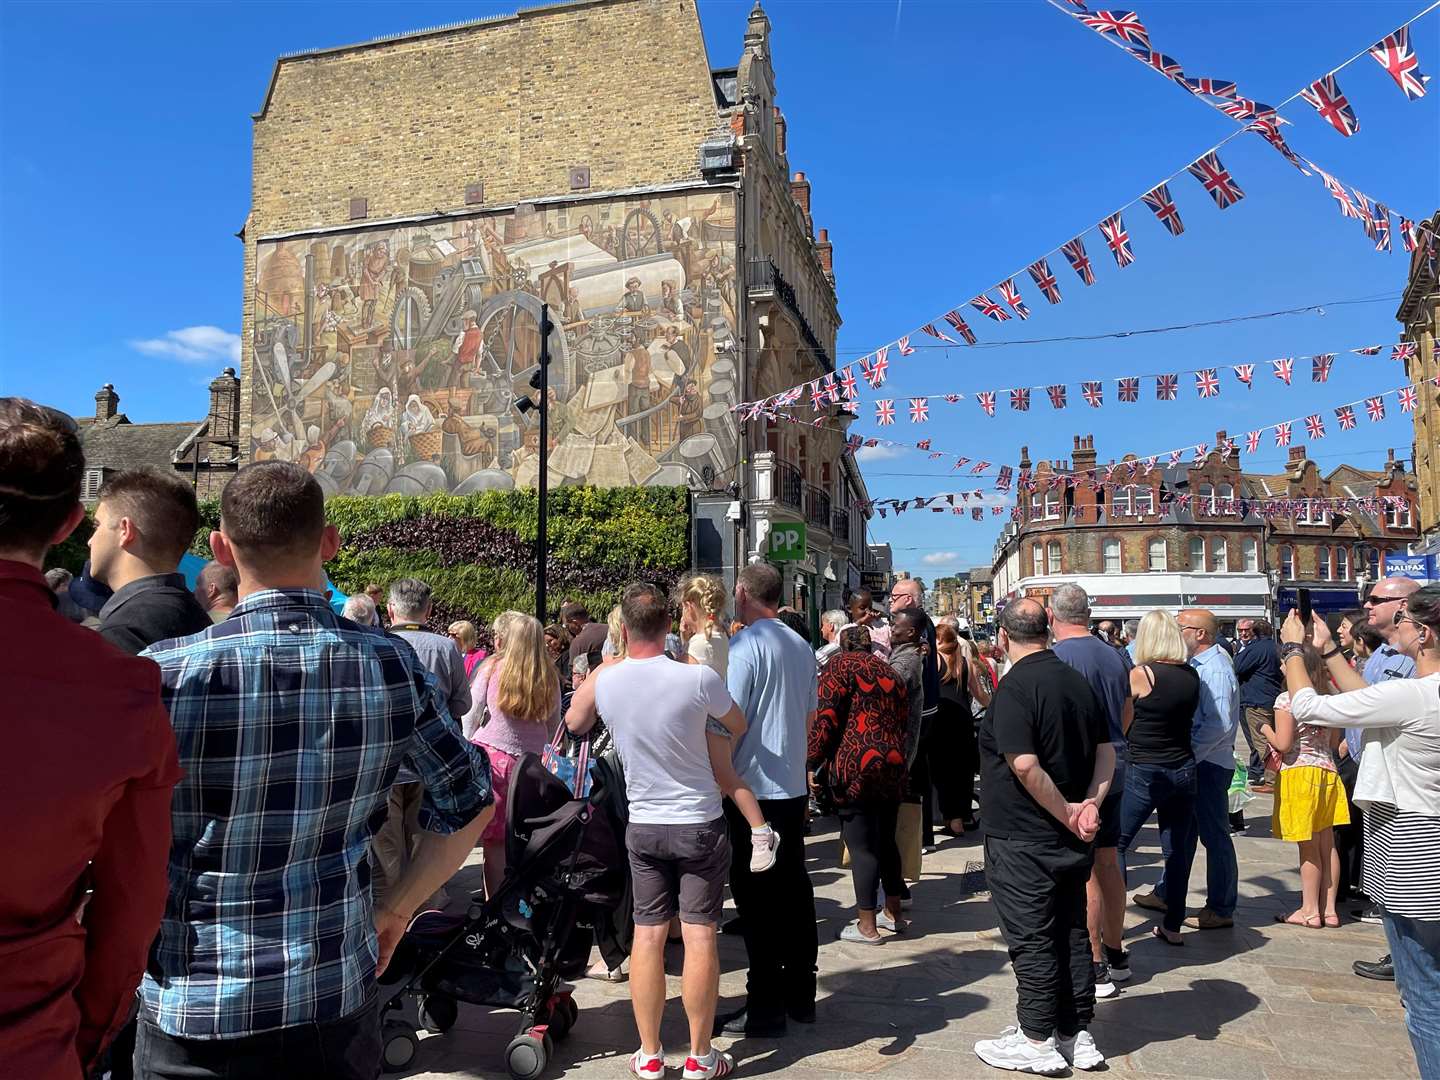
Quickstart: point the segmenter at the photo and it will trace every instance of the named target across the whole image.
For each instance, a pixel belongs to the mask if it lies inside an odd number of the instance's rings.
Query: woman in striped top
[[[1436,852],[1440,850],[1440,584],[1412,593],[1395,617],[1396,632],[1390,644],[1416,661],[1415,678],[1397,679],[1331,696],[1317,695],[1303,661],[1301,643],[1310,638],[1325,658],[1332,676],[1345,663],[1322,620],[1314,620],[1313,632],[1292,612],[1281,632],[1283,665],[1295,719],[1315,726],[1361,728],[1366,730],[1354,798],[1364,811],[1364,889],[1383,909],[1382,917],[1394,962],[1396,983],[1405,1005],[1407,1025],[1421,1076],[1440,1076],[1440,875],[1434,871]]]

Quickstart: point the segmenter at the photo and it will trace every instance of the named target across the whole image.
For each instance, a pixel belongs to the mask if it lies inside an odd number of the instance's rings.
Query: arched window
[[[1316,564],[1318,580],[1325,581],[1331,580],[1331,552],[1327,546],[1317,545],[1316,550]]]
[[[1335,548],[1335,573],[1337,581],[1350,581],[1350,552],[1345,546]]]
[[[1189,544],[1189,567],[1191,572],[1200,573],[1205,571],[1205,547],[1203,537],[1191,537]]]
[[[1211,549],[1211,569],[1215,572],[1223,573],[1228,571],[1227,543],[1223,537],[1219,537],[1212,540]]]
[[[1061,573],[1061,544],[1057,541],[1051,541],[1048,545],[1048,569],[1050,574],[1056,574]]]
[[[1119,540],[1111,538],[1103,541],[1102,549],[1104,573],[1120,573],[1122,569],[1121,544]]]
[[[1288,580],[1294,580],[1294,549],[1289,545],[1282,545],[1279,550],[1281,577]]]
[[[1040,543],[1035,543],[1032,548],[1032,570],[1034,575],[1039,576],[1044,574],[1044,558],[1043,545]]]
[[[1150,571],[1164,571],[1168,569],[1167,544],[1163,538],[1152,538],[1148,544],[1148,562]]]
[[[1242,547],[1244,566],[1245,572],[1259,572],[1258,541],[1253,538],[1247,538],[1243,540]]]
[[[1369,575],[1371,580],[1375,581],[1379,579],[1382,556],[1382,552],[1380,548],[1372,546],[1368,548],[1368,557]]]

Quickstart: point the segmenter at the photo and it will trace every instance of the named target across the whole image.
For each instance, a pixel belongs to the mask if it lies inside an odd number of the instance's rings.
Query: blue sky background
[[[831,230],[842,316],[839,357],[844,363],[960,304],[1084,229],[1099,281],[1086,290],[1059,256],[1051,258],[1065,302],[1049,308],[1025,276],[1017,279],[1035,317],[998,325],[968,311],[983,344],[1187,323],[1340,300],[1375,300],[1312,314],[1123,340],[923,351],[893,365],[884,396],[1070,381],[1072,405],[1060,414],[1038,400],[1029,413],[985,418],[974,404],[938,405],[924,430],[902,420],[883,434],[1012,464],[1022,444],[1037,458],[1068,457],[1074,433],[1094,433],[1101,462],[1131,450],[1147,453],[1322,409],[1331,436],[1312,449],[1323,467],[1378,464],[1392,446],[1408,457],[1412,430],[1391,403],[1389,420],[1338,434],[1332,406],[1404,382],[1398,364],[1341,355],[1327,385],[1312,386],[1305,368],[1288,391],[1266,371],[1269,359],[1392,341],[1407,257],[1375,253],[1356,221],[1342,219],[1318,180],[1301,176],[1255,135],[1233,140],[1221,153],[1247,198],[1222,213],[1188,175],[1171,183],[1188,231],[1171,238],[1142,206],[1127,212],[1137,263],[1119,271],[1092,226],[1234,130],[1231,122],[1040,0],[1001,2],[770,2],[773,46],[792,166],[812,178],[814,222]],[[204,386],[239,348],[242,248],[235,236],[248,210],[251,123],[277,55],[512,10],[514,3],[32,4],[0,5],[0,388],[88,414],[100,383],[114,381],[133,420],[186,419],[204,414]],[[1246,95],[1275,104],[1422,9],[1423,2],[1135,2],[1156,46],[1195,74],[1235,80]],[[1360,118],[1360,133],[1345,140],[1298,99],[1283,110],[1290,144],[1342,179],[1414,218],[1440,205],[1440,10],[1411,27],[1422,69],[1438,77],[1426,99],[1409,102],[1380,67],[1364,56],[1339,76]],[[873,535],[897,546],[897,563],[928,578],[988,561],[1000,521],[914,513],[873,523]],[[1200,404],[1184,378],[1179,402],[1117,405],[1112,381],[1100,412],[1078,401],[1078,380],[1256,361],[1256,389],[1247,392],[1228,374],[1219,400]],[[903,497],[957,490],[949,465],[913,451],[871,456],[864,467],[873,497]],[[737,61],[749,0],[701,0],[712,66]],[[1285,454],[1268,439],[1248,467],[1277,469]],[[868,394],[856,432],[877,435]]]

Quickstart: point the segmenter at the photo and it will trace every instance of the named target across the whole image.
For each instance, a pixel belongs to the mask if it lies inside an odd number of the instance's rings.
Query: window
[[[1350,554],[1348,549],[1342,546],[1335,549],[1335,575],[1337,581],[1350,581]]]
[[[1369,576],[1372,581],[1377,581],[1380,576],[1380,569],[1382,554],[1381,549],[1374,547],[1368,547],[1366,554],[1369,570]]]
[[[1048,563],[1049,573],[1053,574],[1057,574],[1061,572],[1061,544],[1057,541],[1051,541],[1048,545]]]
[[[1316,571],[1317,579],[1323,581],[1331,581],[1331,557],[1330,548],[1323,546],[1316,546]]]
[[[1297,523],[1308,525],[1327,525],[1329,521],[1329,512],[1321,501],[1315,498],[1306,498],[1303,502],[1303,508]]]
[[[1215,492],[1212,484],[1204,483],[1199,486],[1196,498],[1197,505],[1206,513],[1216,513]]]
[[[1199,537],[1192,537],[1189,544],[1189,555],[1190,571],[1196,573],[1205,572],[1205,551],[1204,540]]]
[[[1167,545],[1165,539],[1156,538],[1149,541],[1148,548],[1148,562],[1150,571],[1164,571],[1168,568]]]
[[[1102,545],[1104,568],[1105,573],[1121,573],[1121,545],[1119,539],[1106,539]]]
[[[84,472],[82,480],[81,498],[84,502],[96,499],[103,484],[103,470],[97,469],[89,469]]]
[[[1283,579],[1294,580],[1294,557],[1293,548],[1288,545],[1283,545],[1279,550],[1281,575]]]
[[[1255,538],[1246,538],[1242,544],[1244,568],[1246,572],[1259,572],[1258,543]]]
[[[1044,559],[1043,548],[1041,544],[1035,543],[1032,549],[1032,566],[1033,574],[1037,576],[1044,574]]]
[[[1411,512],[1408,500],[1401,500],[1393,503],[1387,500],[1385,504],[1384,519],[1386,528],[1411,528]]]
[[[1043,518],[1044,512],[1044,496],[1037,492],[1030,495],[1030,518],[1033,520],[1039,520]]]
[[[1132,489],[1134,502],[1134,513],[1138,515],[1150,515],[1154,513],[1154,492],[1152,488],[1147,487],[1137,487]]]
[[[1044,517],[1048,520],[1058,520],[1061,516],[1062,497],[1058,491],[1051,491],[1046,493],[1045,498],[1045,510]]]
[[[1211,569],[1216,572],[1223,573],[1228,571],[1227,545],[1224,538],[1217,538],[1212,541],[1211,550]]]
[[[1234,487],[1228,483],[1224,483],[1218,486],[1217,494],[1218,504],[1216,512],[1223,514],[1234,514]]]

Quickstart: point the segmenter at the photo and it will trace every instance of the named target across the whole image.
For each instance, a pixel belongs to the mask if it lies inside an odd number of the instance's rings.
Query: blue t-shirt
[[[763,619],[742,630],[730,642],[727,682],[730,694],[745,716],[748,729],[735,746],[734,763],[737,773],[759,799],[787,799],[806,795],[807,717],[817,708],[817,673],[815,656],[804,639],[776,619]]]
[[[1055,641],[1052,651],[1069,666],[1085,677],[1104,707],[1107,719],[1112,743],[1126,743],[1122,723],[1124,703],[1130,696],[1129,671],[1118,649],[1092,635]]]

